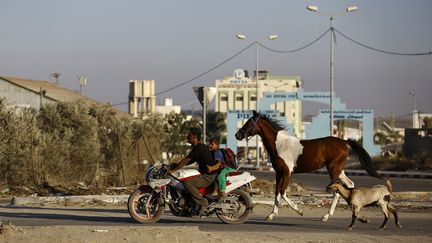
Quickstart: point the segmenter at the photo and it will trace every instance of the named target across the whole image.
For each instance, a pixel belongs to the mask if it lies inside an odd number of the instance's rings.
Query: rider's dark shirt
[[[207,165],[211,166],[215,164],[216,162],[213,158],[213,157],[209,149],[205,144],[199,143],[193,147],[191,151],[187,157],[191,159],[192,160],[188,163],[191,164],[197,162],[199,167],[198,169],[201,174],[212,174],[217,172],[209,173],[208,172]]]

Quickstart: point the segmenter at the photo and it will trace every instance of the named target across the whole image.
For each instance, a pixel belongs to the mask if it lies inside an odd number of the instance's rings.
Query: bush
[[[43,132],[46,139],[46,145],[43,150],[44,164],[44,168],[45,180],[50,180],[63,183],[71,181],[80,181],[88,183],[92,182],[96,167],[95,166],[96,162],[100,160],[100,145],[98,140],[97,125],[97,120],[88,115],[89,109],[82,103],[59,103],[45,105],[40,111],[38,118],[40,127]]]
[[[0,138],[2,142],[0,146],[0,176],[8,185],[19,185],[33,183],[38,183],[40,180],[37,168],[41,157],[41,149],[43,146],[43,140],[40,129],[37,127],[36,116],[36,111],[33,109],[25,108],[17,110],[7,107],[1,99],[0,101]]]
[[[115,186],[140,182],[146,169],[142,167],[142,161],[156,162],[161,160],[161,150],[177,156],[184,156],[188,148],[185,142],[186,135],[190,127],[200,125],[197,120],[186,121],[186,116],[182,114],[172,114],[166,117],[155,114],[150,115],[142,119],[135,119],[124,113],[119,113],[110,106],[106,105],[94,105],[90,107],[81,102],[60,102],[43,106],[40,111],[30,108],[18,109],[14,107],[9,107],[0,98],[0,138],[2,142],[0,146],[0,182],[4,182],[10,186],[36,186],[47,183],[53,185],[61,184],[65,186],[79,182],[101,186],[111,185]]]

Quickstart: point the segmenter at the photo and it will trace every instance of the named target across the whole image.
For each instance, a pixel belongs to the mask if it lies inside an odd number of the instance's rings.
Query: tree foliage
[[[200,126],[199,122],[195,119],[188,120],[185,114],[171,114],[165,117],[157,114],[150,114],[141,119],[133,118],[125,113],[120,113],[108,105],[96,105],[88,106],[81,102],[62,102],[51,104],[47,104],[40,109],[10,107],[5,104],[4,100],[0,98],[0,139],[4,142],[0,143],[0,182],[10,185],[40,185],[44,183],[66,185],[72,183],[82,182],[99,186],[106,185],[123,185],[137,182],[137,178],[142,178],[145,171],[140,167],[143,160],[153,162],[161,160],[162,151],[175,156],[184,156],[189,148],[186,142],[186,135],[191,127]]]
[[[226,114],[224,113],[211,111],[207,113],[207,128],[208,138],[210,138],[217,135],[217,136],[221,137],[221,143],[226,143],[226,124],[225,122],[226,118]]]

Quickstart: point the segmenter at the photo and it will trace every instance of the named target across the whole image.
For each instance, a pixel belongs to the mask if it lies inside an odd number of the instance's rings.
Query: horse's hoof
[[[350,231],[352,230],[352,227],[348,227],[347,230]]]
[[[401,224],[397,224],[397,226],[398,228],[402,228],[402,225]]]
[[[296,212],[301,216],[303,216],[303,211],[301,209]]]
[[[324,215],[323,217],[322,215],[321,221],[324,222],[328,221],[329,217],[329,215]]]

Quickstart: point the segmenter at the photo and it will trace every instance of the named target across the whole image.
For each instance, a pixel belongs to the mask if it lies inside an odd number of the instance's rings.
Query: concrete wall
[[[8,82],[0,79],[0,97],[5,98],[7,103],[12,106],[25,107],[32,107],[40,110],[41,101],[42,97],[42,104],[52,103],[53,101],[39,94]]]

